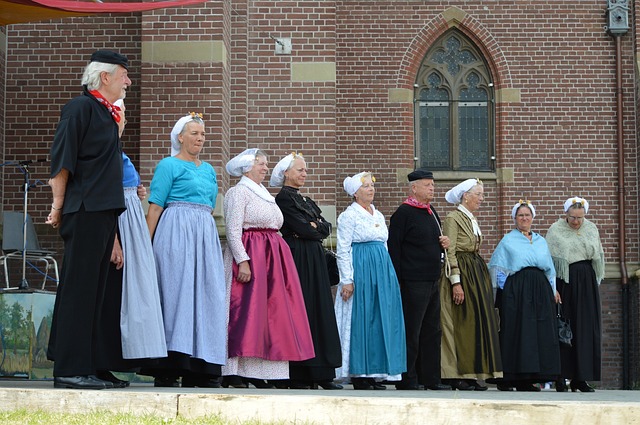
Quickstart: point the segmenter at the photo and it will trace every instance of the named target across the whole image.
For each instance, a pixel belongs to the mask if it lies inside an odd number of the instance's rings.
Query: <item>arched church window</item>
[[[479,51],[468,38],[456,30],[452,30],[436,41],[426,55],[420,67],[415,86],[415,118],[416,150],[419,166],[435,170],[464,171],[492,171],[494,167],[494,140],[495,128],[493,83],[487,65]]]

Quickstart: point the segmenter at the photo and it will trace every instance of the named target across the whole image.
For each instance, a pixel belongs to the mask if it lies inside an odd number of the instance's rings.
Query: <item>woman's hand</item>
[[[561,296],[560,295],[558,291],[556,289],[555,294],[555,300],[556,304],[562,304]]]
[[[459,305],[461,305],[464,301],[464,292],[460,283],[458,283],[452,286],[452,297],[454,304]]]
[[[246,283],[250,281],[251,279],[251,270],[248,261],[244,261],[238,264],[238,273],[236,278],[239,282]]]
[[[354,285],[352,284],[344,284],[341,290],[341,295],[342,299],[346,302],[353,294],[354,289]]]
[[[110,260],[116,267],[117,270],[123,269],[122,268],[124,264],[123,252],[117,236],[116,235],[115,239]]]
[[[137,186],[137,195],[141,201],[145,199],[147,194],[147,191],[144,185],[142,184],[141,184]]]

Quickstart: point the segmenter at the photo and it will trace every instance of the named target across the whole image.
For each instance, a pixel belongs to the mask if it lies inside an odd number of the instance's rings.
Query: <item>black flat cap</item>
[[[128,70],[128,58],[125,56],[115,52],[108,50],[99,50],[94,52],[91,56],[91,62],[97,62],[113,64],[120,65]]]
[[[433,174],[432,172],[427,170],[423,168],[420,168],[410,173],[407,177],[409,182],[422,179],[434,179]]]

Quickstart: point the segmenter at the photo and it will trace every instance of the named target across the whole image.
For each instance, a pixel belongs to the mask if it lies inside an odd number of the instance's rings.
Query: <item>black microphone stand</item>
[[[32,161],[23,161],[18,163],[20,169],[24,175],[24,190],[23,211],[22,234],[23,232],[22,266],[22,279],[17,288],[24,291],[30,287],[26,278],[26,265],[27,243],[27,218],[28,196],[28,192],[31,186],[30,183],[30,178],[29,163]]]

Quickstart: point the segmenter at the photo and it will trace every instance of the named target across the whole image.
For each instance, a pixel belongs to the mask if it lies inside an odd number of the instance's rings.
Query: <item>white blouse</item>
[[[361,206],[354,202],[342,213],[339,216],[337,220],[337,259],[340,278],[340,285],[353,284],[352,243],[376,241],[382,242],[386,245],[388,237],[388,229],[383,215],[371,205],[374,214],[371,214]]]

